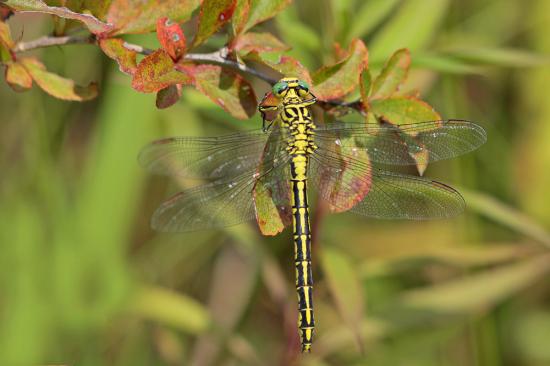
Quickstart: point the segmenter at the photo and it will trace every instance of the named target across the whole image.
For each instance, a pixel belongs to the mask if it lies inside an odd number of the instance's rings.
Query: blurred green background
[[[346,45],[354,37],[361,37],[369,48],[371,68],[375,73],[396,48],[410,47],[414,64],[406,88],[415,89],[444,116],[478,121],[488,132],[488,143],[472,154],[428,167],[426,175],[453,185],[464,194],[468,206],[464,215],[453,220],[429,222],[376,221],[343,214],[323,218],[314,257],[315,301],[318,328],[313,355],[298,355],[291,237],[288,230],[276,237],[261,237],[253,224],[222,230],[177,235],[152,233],[147,221],[158,204],[177,188],[169,180],[149,176],[137,166],[136,155],[145,143],[162,136],[219,134],[225,131],[260,127],[260,118],[237,122],[196,91],[187,88],[181,101],[169,110],[156,110],[153,95],[142,95],[131,89],[130,80],[94,46],[64,46],[34,51],[50,69],[84,84],[95,79],[101,83],[101,97],[88,103],[69,103],[53,99],[35,87],[31,92],[16,95],[4,83],[0,84],[0,365],[486,365],[550,365],[550,283],[547,279],[550,268],[550,104],[548,98],[550,42],[550,2],[546,0],[300,0],[264,26],[295,48],[289,52],[312,70],[331,60],[334,41]],[[52,32],[51,18],[27,14],[10,19],[13,37],[28,40]],[[156,47],[154,35],[131,37],[133,42]],[[257,95],[262,95],[269,85],[254,79]]]

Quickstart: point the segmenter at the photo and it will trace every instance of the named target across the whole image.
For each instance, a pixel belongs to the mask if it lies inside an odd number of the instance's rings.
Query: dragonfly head
[[[273,121],[277,116],[280,109],[286,105],[295,105],[300,104],[306,106],[313,105],[316,101],[316,97],[311,92],[307,83],[295,77],[286,77],[283,78],[273,85],[272,90],[265,95],[259,106],[259,111],[262,113],[263,121]]]
[[[272,91],[273,95],[282,101],[284,105],[293,104],[300,104],[307,101],[307,102],[311,101],[312,102],[307,104],[312,104],[315,102],[315,98],[310,92],[308,84],[304,81],[294,77],[285,77],[280,80],[273,86]]]

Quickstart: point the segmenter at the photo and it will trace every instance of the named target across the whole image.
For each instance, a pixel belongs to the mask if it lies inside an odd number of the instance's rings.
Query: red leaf
[[[132,83],[133,88],[141,92],[147,93],[156,92],[169,86],[175,84],[186,84],[191,81],[190,77],[186,74],[178,71],[174,69],[175,64],[167,52],[162,49],[159,49],[152,54],[145,57],[139,64],[136,69]]]
[[[237,4],[237,0],[203,0],[199,16],[198,29],[192,44],[192,47],[196,46],[204,42],[209,37],[216,32],[226,23],[230,20],[233,15]]]
[[[179,61],[184,54],[186,47],[186,39],[182,30],[178,23],[173,22],[167,18],[164,17],[157,20],[157,37],[162,47],[170,56],[175,61]]]
[[[99,45],[103,52],[109,57],[117,61],[120,70],[125,73],[131,75],[135,73],[137,67],[136,63],[136,59],[137,53],[124,47],[124,40],[117,38],[111,38],[107,39],[99,39]]]
[[[0,5],[0,21],[3,21],[9,18],[13,13],[11,10],[3,5]]]
[[[340,98],[351,92],[357,87],[359,80],[359,76],[368,63],[368,53],[363,41],[356,39],[352,41],[347,57],[338,63],[331,65],[322,67],[313,73],[312,77],[314,82],[314,92],[318,99],[323,100],[328,100]]]
[[[360,77],[360,89],[361,101],[363,109],[364,112],[368,112],[369,108],[368,97],[372,86],[372,82],[371,75],[367,67],[361,72]]]
[[[158,91],[156,98],[156,104],[157,108],[162,109],[168,108],[177,102],[181,96],[181,91],[182,87],[181,84],[174,84],[176,85],[171,85],[165,88]]]
[[[33,58],[24,58],[19,60],[19,61],[25,68],[32,77],[35,82],[47,93],[59,99],[77,101],[83,101],[92,99],[96,97],[98,92],[97,84],[91,83],[85,87],[76,85],[73,80],[67,79],[55,74],[48,72],[43,64],[39,61]]]
[[[32,87],[32,77],[25,68],[19,63],[9,63],[6,68],[5,75],[6,81],[8,84],[14,91],[19,92],[26,91]]]
[[[175,67],[191,77],[196,88],[236,118],[243,119],[249,119],[256,111],[257,101],[253,90],[250,84],[244,79],[240,75],[216,65],[203,64],[199,65],[189,64],[179,64]]]
[[[91,33],[100,34],[113,30],[113,26],[103,22],[89,14],[81,14],[73,11],[65,7],[61,7],[49,6],[41,0],[6,0],[5,4],[11,7],[12,9],[20,11],[30,11],[50,14],[58,16],[62,18],[73,19],[84,23]]]
[[[176,22],[184,22],[190,19],[193,11],[199,6],[201,0],[149,0],[145,1],[127,0],[112,0],[107,15],[108,22],[112,23],[116,29],[116,34],[140,33],[145,33],[155,30],[157,19],[167,17]]]
[[[279,72],[284,76],[294,76],[300,79],[305,81],[309,84],[312,85],[312,80],[308,70],[297,60],[289,56],[281,56],[278,62],[273,62],[263,58],[256,52],[252,52],[245,56],[246,58],[263,64]]]
[[[286,45],[270,33],[259,33],[249,32],[237,37],[232,44],[231,48],[244,54],[252,52],[262,53],[263,52],[280,52],[288,50],[290,47]]]

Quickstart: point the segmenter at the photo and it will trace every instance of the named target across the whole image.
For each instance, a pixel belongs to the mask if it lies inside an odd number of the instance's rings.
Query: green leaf
[[[198,29],[191,46],[194,47],[202,43],[229,21],[233,15],[237,4],[237,0],[204,0],[201,5],[198,23]]]
[[[327,281],[329,290],[335,302],[340,315],[348,327],[352,330],[355,335],[359,348],[362,348],[361,332],[360,325],[363,320],[364,304],[363,292],[358,273],[350,257],[345,253],[335,248],[324,248],[321,252],[321,262],[324,274]]]
[[[232,44],[232,48],[238,51],[242,54],[246,54],[252,52],[256,52],[260,54],[264,52],[280,52],[288,50],[290,47],[286,45],[270,33],[261,33],[249,32],[242,35],[238,36]]]
[[[288,6],[293,0],[249,0],[250,6],[247,19],[242,28],[241,32],[244,32],[251,28],[255,25],[275,16],[278,13]]]
[[[117,38],[110,38],[106,39],[99,39],[99,45],[103,52],[109,57],[117,62],[121,71],[132,76],[135,72],[137,67],[136,63],[136,59],[137,53],[124,47],[125,42],[121,39]]]
[[[141,289],[137,294],[136,298],[132,300],[131,310],[141,317],[150,320],[179,329],[192,334],[204,333],[211,325],[211,320],[207,311],[202,304],[191,298],[179,293],[166,289],[155,287],[147,287]]]
[[[369,111],[369,105],[368,100],[369,96],[372,86],[372,78],[370,73],[368,69],[366,68],[361,72],[360,79],[360,90],[361,100],[363,107],[364,111],[367,112]]]
[[[25,68],[32,77],[35,82],[47,93],[59,99],[77,101],[83,101],[92,99],[96,97],[98,92],[97,84],[91,83],[85,87],[76,85],[74,81],[46,71],[45,66],[39,61],[33,58],[24,58],[19,60],[19,61]]]
[[[157,108],[162,109],[168,108],[177,102],[181,96],[181,88],[182,90],[181,84],[174,84],[176,85],[171,85],[157,92],[156,100],[156,104]]]
[[[323,67],[314,72],[312,76],[314,87],[314,93],[319,100],[327,100],[341,98],[354,90],[357,86],[359,82],[359,77],[363,69],[366,67],[368,59],[368,53],[363,41],[355,39],[351,44],[348,57],[341,61],[335,64]]]
[[[525,235],[550,247],[550,234],[546,229],[531,218],[511,207],[486,194],[465,189],[461,189],[469,208],[505,226]]]
[[[49,6],[44,2],[40,0],[6,0],[5,4],[16,10],[23,11],[31,11],[55,15],[62,18],[69,19],[73,19],[82,22],[93,34],[100,34],[109,32],[114,29],[112,25],[101,21],[90,14],[85,14],[77,13],[65,7],[61,7]]]
[[[385,59],[397,49],[403,48],[407,48],[413,51],[421,49],[425,47],[437,33],[436,30],[446,13],[451,0],[410,0],[402,3],[397,9],[396,14],[391,17],[390,21],[383,26],[381,30],[377,32],[369,44],[369,49],[373,62]]]
[[[390,123],[397,125],[408,124],[423,121],[435,121],[441,119],[440,115],[429,105],[423,101],[413,97],[391,97],[393,98],[371,100],[370,105],[370,110],[377,116]]]
[[[550,64],[550,56],[535,53],[531,51],[511,48],[499,48],[476,47],[472,48],[468,48],[452,50],[448,54],[458,59],[473,63],[511,67],[525,67],[545,65]]]
[[[235,117],[241,119],[249,119],[256,111],[257,100],[252,87],[242,76],[220,66],[204,64],[199,65],[187,64],[178,64],[176,68],[185,73],[190,77],[194,86],[200,91],[225,110]]]
[[[132,87],[141,92],[147,93],[156,92],[169,86],[175,84],[187,84],[192,80],[187,74],[177,71],[174,67],[174,63],[171,57],[163,49],[159,49],[152,54],[144,58],[137,67],[132,82]]]
[[[7,65],[6,69],[5,74],[6,81],[11,88],[15,91],[20,92],[28,90],[32,87],[32,77],[24,66],[19,63],[15,62]]]
[[[382,22],[396,6],[396,4],[401,0],[370,0],[368,1],[364,1],[362,6],[360,8],[354,15],[349,35],[352,38],[361,38],[366,35]]]
[[[232,26],[233,36],[236,36],[242,33],[248,18],[250,10],[250,0],[237,0],[235,10],[233,14],[231,25]]]
[[[167,17],[176,22],[184,22],[190,19],[193,11],[199,6],[201,0],[149,0],[145,1],[125,0],[112,0],[106,18],[109,23],[113,24],[115,29],[115,34],[144,33],[155,30],[157,21],[160,18]]]
[[[424,68],[439,72],[451,74],[483,74],[484,70],[482,67],[473,65],[465,61],[453,57],[449,55],[439,54],[434,55],[426,54],[415,54],[414,60],[412,62],[413,66],[419,68]]]
[[[373,83],[370,98],[388,98],[394,94],[404,82],[407,76],[411,61],[410,54],[408,49],[400,49],[393,54]]]

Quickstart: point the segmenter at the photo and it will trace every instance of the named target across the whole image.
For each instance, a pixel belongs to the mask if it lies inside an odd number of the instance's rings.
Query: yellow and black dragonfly
[[[486,132],[475,123],[461,120],[448,120],[424,122],[405,125],[353,123],[336,122],[320,126],[315,125],[310,108],[316,101],[307,84],[295,78],[282,78],[261,101],[259,108],[264,118],[264,127],[258,130],[234,133],[218,137],[173,137],[155,141],[143,149],[139,157],[140,163],[153,173],[201,179],[206,183],[182,191],[166,201],[153,213],[152,224],[154,229],[167,232],[183,232],[224,227],[256,219],[258,200],[269,198],[276,208],[275,213],[287,222],[292,222],[295,253],[296,285],[298,294],[300,335],[303,352],[310,352],[314,329],[313,302],[312,297],[311,240],[307,190],[313,187],[334,212],[348,211],[373,218],[414,220],[452,217],[462,212],[465,204],[460,194],[449,186],[429,179],[395,173],[386,169],[392,165],[414,165],[419,161],[414,157],[423,156],[430,162],[451,158],[474,150],[486,141]]]

